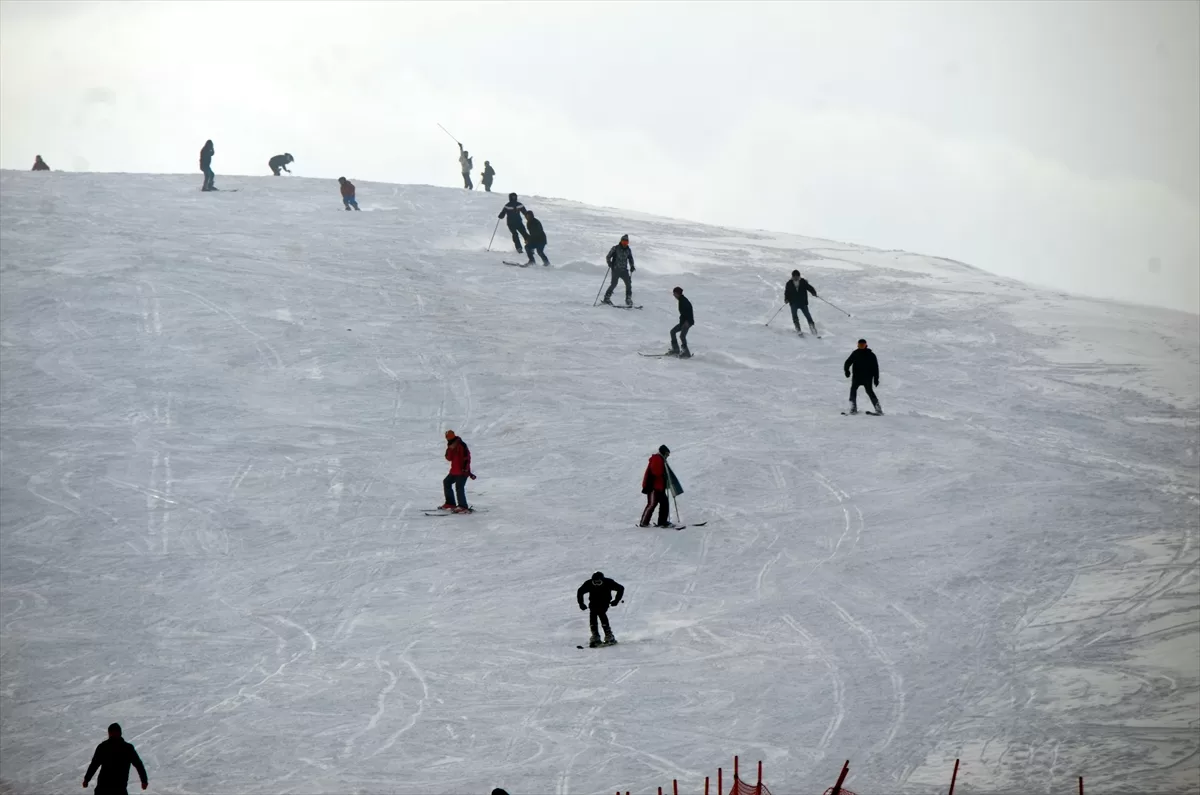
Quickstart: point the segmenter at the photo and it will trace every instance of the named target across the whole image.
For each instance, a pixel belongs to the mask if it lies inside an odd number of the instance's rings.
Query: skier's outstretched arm
[[[611,606],[615,606],[619,604],[623,597],[624,593],[624,586],[614,580],[613,580],[611,585],[615,588],[616,592],[611,602]]]
[[[86,772],[83,782],[85,788],[92,778],[101,765],[101,748],[98,746]]]
[[[132,763],[138,774],[142,785],[142,789],[146,789],[148,786],[148,777],[143,763],[136,751],[131,748]]]
[[[814,287],[810,283],[806,283],[806,287],[807,291],[811,293],[815,297],[818,295]]]

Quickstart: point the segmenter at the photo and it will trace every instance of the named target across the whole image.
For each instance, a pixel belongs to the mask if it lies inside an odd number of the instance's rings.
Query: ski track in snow
[[[222,177],[238,193],[200,194],[192,177],[4,172],[0,176],[0,714],[0,791],[64,792],[75,786],[106,723],[119,719],[137,743],[157,792],[327,792],[652,792],[676,778],[692,793],[736,752],[748,765],[761,758],[773,792],[823,792],[849,757],[851,790],[902,795],[944,790],[955,756],[964,792],[1060,792],[1084,774],[1090,791],[1169,793],[1199,789],[1200,491],[1200,321],[1194,316],[1047,293],[942,259],[785,235],[725,229],[526,196],[548,228],[553,268],[506,268],[507,237],[484,251],[501,195],[357,181],[363,213],[345,214],[327,181]],[[641,470],[662,442],[684,487],[681,532],[636,528]],[[487,513],[428,519],[419,509],[440,504],[445,428],[467,438],[478,476],[467,493]],[[626,601],[610,613],[620,645],[591,651],[574,590],[597,567],[627,585]],[[860,335],[880,356],[883,417],[841,416],[849,391],[840,366]],[[592,308],[605,252],[625,232],[634,241],[636,313]],[[766,327],[793,267],[854,318],[812,301],[823,339],[795,337],[786,308]],[[637,356],[668,345],[678,283],[696,305],[691,361]]]

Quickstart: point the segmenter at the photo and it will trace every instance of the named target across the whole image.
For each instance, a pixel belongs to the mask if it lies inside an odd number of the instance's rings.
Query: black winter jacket
[[[200,164],[201,170],[205,170],[210,166],[212,158],[215,152],[214,147],[211,140],[206,142],[200,153]]]
[[[144,766],[133,745],[118,737],[111,737],[98,745],[85,775],[85,782],[90,780],[97,770],[101,770],[96,785],[97,792],[127,792],[129,770],[131,765],[136,769],[143,786],[149,782]]]
[[[542,223],[536,218],[527,218],[527,226],[528,234],[527,245],[533,246],[546,245],[547,239]]]
[[[855,383],[863,384],[873,382],[878,383],[879,375],[878,361],[873,351],[868,348],[854,350],[844,363],[844,373],[849,378],[853,367],[853,379]]]
[[[785,302],[789,304],[799,306],[808,304],[808,293],[817,296],[816,291],[806,279],[801,278],[798,285],[794,280],[790,279],[786,282],[785,289]]]
[[[692,304],[687,297],[683,295],[678,295],[680,325],[686,323],[692,326],[696,325],[695,324]]]
[[[609,606],[615,605],[623,598],[624,586],[607,577],[598,585],[594,584],[590,579],[584,582],[577,591],[577,600],[581,608],[588,606],[595,612],[605,612]],[[589,596],[588,605],[584,605],[584,594]],[[610,595],[615,591],[615,596]]]
[[[522,217],[525,209],[522,203],[518,201],[508,201],[497,218],[506,218],[507,225],[510,229],[523,228]]]

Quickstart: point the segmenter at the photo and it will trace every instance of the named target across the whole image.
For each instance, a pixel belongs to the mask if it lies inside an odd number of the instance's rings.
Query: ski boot
[[[858,412],[856,405],[852,405],[848,413],[851,415],[856,415]]]
[[[454,507],[450,510],[454,513],[459,514],[467,514],[473,511],[468,507],[462,506]]]
[[[680,356],[680,351],[674,348],[667,351],[664,355],[669,356]]]
[[[596,648],[602,646],[602,641],[598,635],[591,635],[589,642],[589,648]]]
[[[679,358],[684,358],[682,359],[691,358],[692,355],[689,350],[685,349],[680,353],[678,354]]]
[[[877,402],[874,406],[874,410],[877,415],[882,416],[883,412],[881,407]]]
[[[626,295],[625,302],[626,307],[631,307],[633,306],[633,302],[631,297]]]
[[[450,503],[446,503],[442,505],[436,510],[445,510],[449,511],[454,509],[456,507]]]
[[[603,645],[613,645],[617,644],[617,640],[610,630],[605,633]]]
[[[601,300],[600,304],[612,305],[612,301],[611,301],[610,297],[606,296]]]

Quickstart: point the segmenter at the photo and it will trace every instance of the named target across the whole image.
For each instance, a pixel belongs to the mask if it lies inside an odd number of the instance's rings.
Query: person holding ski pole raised
[[[785,284],[785,302],[790,306],[792,319],[796,330],[800,336],[804,336],[797,314],[798,311],[802,312],[808,323],[810,329],[814,336],[819,336],[817,329],[808,308],[808,294],[819,297],[810,283],[802,277],[798,270],[792,270],[792,278]]]

